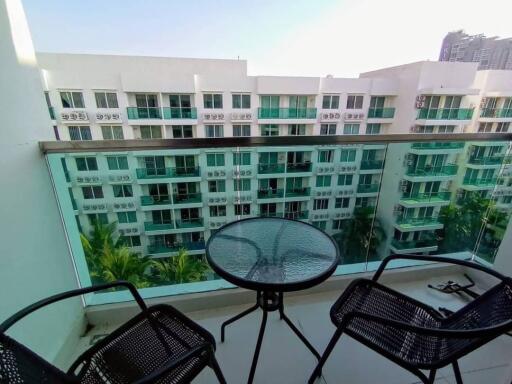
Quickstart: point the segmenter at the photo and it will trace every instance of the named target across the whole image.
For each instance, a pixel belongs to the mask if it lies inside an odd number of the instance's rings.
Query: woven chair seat
[[[162,305],[149,308],[150,317],[142,313],[137,316],[100,341],[94,346],[92,355],[87,352],[78,359],[80,363],[78,377],[83,384],[97,384],[101,383],[118,384],[131,383],[152,373],[157,369],[189,352],[192,348],[207,344],[214,347],[215,343],[210,334],[198,326],[192,323],[171,307]],[[210,354],[205,352],[186,360],[155,383],[161,384],[181,383],[190,380],[208,364]]]

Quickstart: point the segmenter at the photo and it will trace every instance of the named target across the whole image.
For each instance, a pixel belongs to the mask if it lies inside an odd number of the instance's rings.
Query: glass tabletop
[[[206,249],[208,262],[219,275],[234,284],[248,289],[261,290],[290,291],[308,288],[321,282],[331,275],[338,264],[339,252],[335,243],[327,234],[309,224],[298,221],[276,218],[250,218],[231,223],[223,227],[210,237]]]

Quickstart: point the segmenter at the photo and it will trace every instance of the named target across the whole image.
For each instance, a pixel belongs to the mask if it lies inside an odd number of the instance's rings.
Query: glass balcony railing
[[[317,115],[317,108],[258,108],[258,118],[261,119],[316,119]]]
[[[197,119],[197,109],[194,107],[188,107],[190,108],[182,107],[163,107],[163,118],[166,119]]]
[[[202,201],[201,197],[201,193],[195,192],[197,193],[184,193],[174,194],[173,196],[173,200],[174,204],[184,204],[197,203],[201,203]]]
[[[48,107],[50,118],[53,120],[57,119],[56,118],[54,107]]]
[[[359,184],[357,187],[357,193],[377,193],[379,189],[379,184]]]
[[[498,165],[502,164],[505,159],[505,158],[504,154],[503,156],[497,156],[477,157],[470,157],[468,161],[468,163],[475,165]]]
[[[416,149],[432,150],[439,149],[459,149],[464,148],[465,144],[464,142],[421,142],[417,143],[412,143],[411,148]]]
[[[412,166],[407,169],[406,174],[407,176],[416,177],[427,177],[432,176],[430,177],[445,176],[452,176],[457,174],[458,166],[454,164],[439,166],[428,166],[416,167]]]
[[[137,179],[151,179],[168,178],[191,177],[200,177],[200,167],[196,167],[190,166],[192,167],[156,168],[136,168]]]
[[[368,118],[388,118],[390,119],[394,117],[395,112],[395,108],[370,108],[368,111]]]
[[[49,149],[46,155],[80,284],[86,286],[107,282],[110,276],[134,282],[146,298],[229,288],[233,287],[211,271],[205,260],[205,243],[220,226],[241,218],[268,216],[300,220],[316,225],[333,238],[339,246],[342,258],[336,274],[373,271],[385,256],[395,253],[417,253],[435,255],[453,255],[492,264],[512,213],[512,205],[507,206],[497,184],[512,185],[512,174],[506,166],[479,169],[471,163],[496,163],[497,157],[474,157],[475,145],[485,143],[485,147],[508,146],[507,135],[497,135],[497,139],[485,140],[480,134],[432,135],[430,142],[424,142],[425,135],[411,134],[410,142],[394,142],[394,135],[381,135],[362,141],[344,136],[316,137],[309,143],[301,138],[264,138],[255,146],[249,146],[245,138],[220,138],[206,144],[204,140],[180,141],[179,148],[167,140],[154,144],[143,140],[127,141],[119,151],[107,150],[96,142],[82,142],[79,150],[70,142],[50,142],[41,146]],[[448,166],[411,168],[404,160],[413,150],[432,150],[444,157]],[[163,157],[161,164],[176,164],[176,156],[194,155],[194,167],[137,168],[143,157]],[[163,280],[154,272],[156,262],[174,268],[178,261],[185,271],[195,271],[178,280]],[[128,300],[128,296],[118,291],[89,295],[85,298],[87,306]],[[217,162],[224,155],[222,173],[202,172],[212,161],[212,152]],[[262,153],[279,152],[274,164],[258,163]],[[290,163],[286,161],[298,152],[308,153],[309,162]],[[435,179],[412,179],[407,176],[446,175],[451,177]],[[316,160],[325,159],[326,148],[331,151],[329,167]],[[105,158],[114,156],[123,169],[110,169],[114,162]],[[84,170],[84,152],[88,159],[85,165],[94,164],[94,170]],[[366,160],[368,151],[375,151],[376,160]],[[138,274],[129,274],[118,265],[126,265]],[[235,160],[236,152],[249,154]],[[244,161],[243,174],[237,160]],[[411,262],[396,265],[403,266],[418,265]],[[474,178],[456,177],[468,173]],[[502,150],[499,155],[507,157],[509,153]]]
[[[471,120],[473,114],[474,108],[449,108],[433,109],[423,108],[418,111],[417,119],[443,120]]]
[[[310,188],[306,187],[303,187],[299,188],[287,188],[286,191],[286,197],[301,197],[310,196]]]
[[[258,198],[262,199],[279,198],[283,197],[284,195],[283,189],[262,189],[258,190]]]
[[[498,109],[500,108],[485,108],[481,110],[480,117],[489,118],[512,118],[512,108]]]
[[[258,173],[261,174],[285,173],[285,164],[259,164],[258,167]]]
[[[127,107],[127,113],[128,119],[161,119],[162,115],[160,107]]]
[[[360,164],[360,169],[363,170],[378,170],[383,168],[383,160],[362,160]]]

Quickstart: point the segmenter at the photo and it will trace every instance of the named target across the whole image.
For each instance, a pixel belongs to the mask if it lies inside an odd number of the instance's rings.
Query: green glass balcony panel
[[[174,229],[174,224],[172,223],[161,223],[145,222],[144,225],[145,231],[158,231],[169,230]]]
[[[452,176],[457,174],[458,166],[454,164],[449,164],[451,165],[437,166],[411,167],[407,168],[406,175],[409,176],[417,177],[438,176]]]
[[[258,118],[263,119],[316,119],[317,115],[317,109],[315,108],[259,108],[258,111]]]
[[[198,166],[191,166],[189,167],[180,167],[172,168],[172,173],[173,177],[199,177],[200,175],[200,167]]]
[[[284,196],[284,190],[282,189],[261,189],[259,190],[258,191],[258,198],[262,199],[269,198],[280,198]]]
[[[202,227],[204,226],[202,218],[193,218],[195,219],[178,220],[176,221],[176,225],[178,229],[189,228],[195,228]]]
[[[50,116],[52,120],[55,120],[56,119],[55,114],[54,108],[52,107],[48,107],[49,113]]]
[[[189,251],[198,250],[205,250],[205,241],[198,241],[196,242],[190,242],[176,243],[168,245],[156,244],[152,244],[148,246],[148,253],[153,254],[168,253],[177,252],[181,249],[185,249]]]
[[[397,218],[397,224],[401,225],[405,225],[413,227],[419,227],[423,226],[430,225],[440,224],[439,219],[438,217],[401,217]]]
[[[259,212],[258,216],[263,217],[283,217],[283,212],[281,211],[277,211],[275,212]]]
[[[488,156],[486,157],[470,157],[468,161],[468,163],[475,165],[499,165],[503,163],[505,159],[505,156]]]
[[[163,118],[166,119],[197,119],[197,109],[194,107],[187,108],[181,107],[163,107]]]
[[[374,193],[378,192],[379,188],[379,184],[359,184],[357,187],[357,193]]]
[[[491,187],[497,184],[497,178],[494,177],[490,178],[469,178],[465,177],[463,181],[463,185],[474,186]]]
[[[259,164],[258,167],[258,173],[261,174],[283,173],[285,172],[285,164]]]
[[[158,196],[141,196],[141,205],[143,206],[160,205],[171,204],[171,197],[168,195],[162,195]]]
[[[368,111],[368,118],[393,118],[395,113],[395,108],[370,108]]]
[[[310,196],[310,188],[306,187],[301,187],[303,188],[292,188],[286,189],[286,195],[287,197],[304,196]]]
[[[165,178],[169,178],[173,176],[173,169],[171,168],[140,168],[136,169],[137,178],[140,179],[144,179]]]
[[[196,193],[176,194],[173,195],[173,200],[174,204],[184,204],[195,203],[199,203],[202,201],[201,198],[201,193],[197,192]]]
[[[401,199],[407,202],[417,202],[421,203],[436,202],[446,202],[450,201],[451,195],[450,191],[445,191],[441,192],[419,193],[409,194],[411,193],[404,193]]]
[[[404,250],[408,249],[412,249],[432,247],[437,246],[437,242],[435,238],[431,237],[417,240],[402,240],[392,239],[391,245],[396,249]]]
[[[472,117],[474,109],[472,108],[447,108],[433,109],[423,108],[418,111],[417,119],[443,120],[470,120]]]
[[[303,220],[308,219],[309,213],[308,209],[303,211],[289,212],[285,212],[284,217],[290,219],[299,220]]]
[[[312,167],[312,163],[310,162],[305,162],[303,163],[288,163],[286,169],[288,173],[311,172]]]
[[[158,107],[127,107],[127,113],[128,119],[161,119],[162,117],[161,109]]]
[[[499,109],[495,108],[485,108],[481,110],[480,117],[489,118],[512,118],[512,108]]]
[[[412,143],[411,148],[416,149],[432,150],[437,149],[457,149],[464,148],[465,143],[463,142],[423,142],[419,143]]]
[[[373,170],[382,169],[383,167],[384,161],[382,160],[362,160],[360,164],[360,169],[363,170]]]

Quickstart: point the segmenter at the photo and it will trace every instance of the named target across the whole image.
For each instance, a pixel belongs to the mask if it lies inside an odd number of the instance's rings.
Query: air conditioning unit
[[[400,183],[400,187],[407,187],[408,183],[408,181],[406,180],[401,180]]]
[[[252,172],[251,170],[247,170],[246,173],[247,176],[249,176],[253,173]]]
[[[220,176],[225,176],[226,175],[225,171],[220,171]]]
[[[414,161],[412,160],[407,160],[406,163],[407,166],[412,166],[414,163]]]
[[[211,172],[209,172],[207,173],[208,177],[213,177],[213,173]]]
[[[415,107],[418,109],[423,108],[425,103],[426,98],[425,95],[417,95],[416,98],[415,103]]]
[[[239,175],[244,176],[245,175],[245,171],[241,171],[240,170]]]
[[[342,166],[341,168],[340,166],[340,171],[343,172],[344,172],[348,169],[346,167]]]

